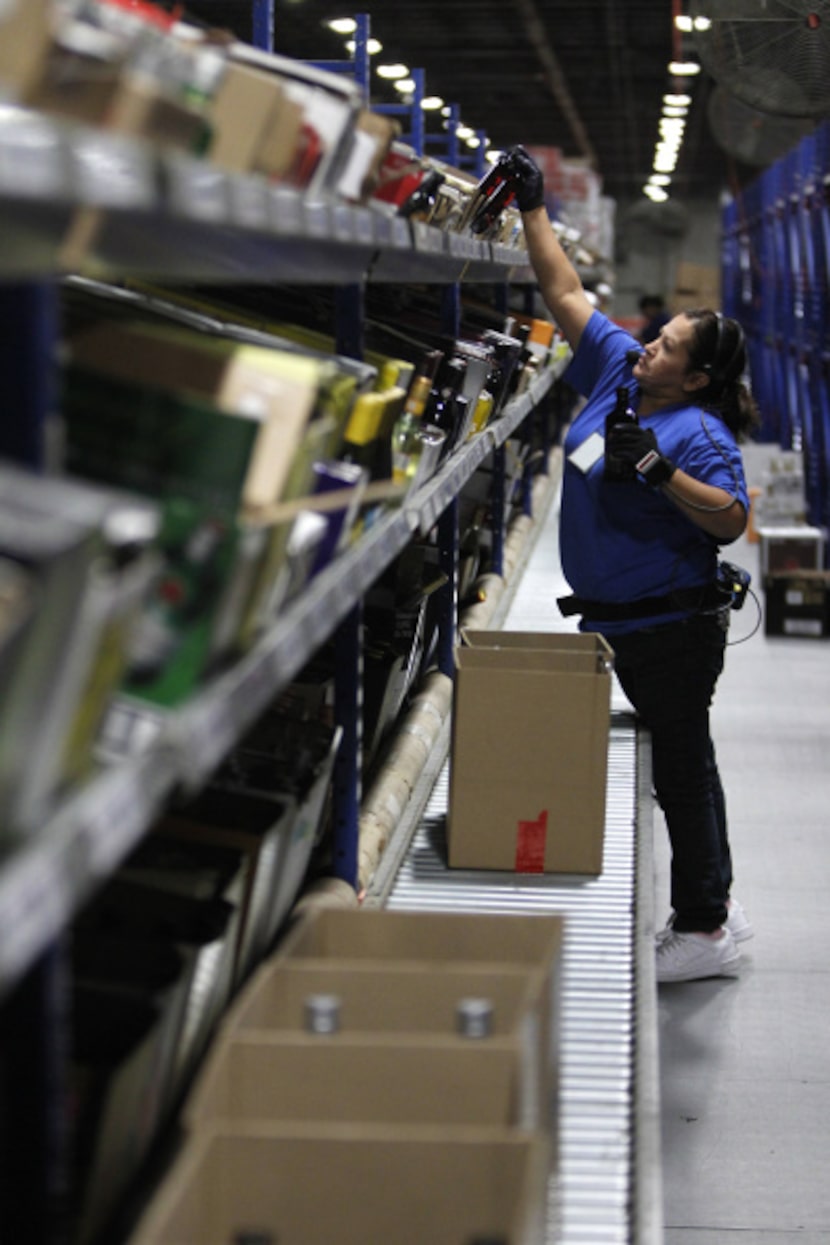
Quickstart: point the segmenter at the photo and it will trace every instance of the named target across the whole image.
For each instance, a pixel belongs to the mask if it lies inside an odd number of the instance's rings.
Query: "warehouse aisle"
[[[826,1037],[830,1012],[830,912],[826,898],[830,860],[826,805],[828,801],[827,757],[830,752],[830,641],[764,637],[762,628],[743,644],[758,618],[753,600],[733,616],[732,643],[714,707],[714,734],[728,801],[738,897],[743,901],[757,935],[744,945],[741,977],[661,987],[658,994],[660,1050],[665,1245],[813,1245],[830,1241],[830,1183],[827,1179],[827,1120],[830,1115],[830,1067]],[[564,588],[557,553],[557,508],[552,506],[527,564],[504,626],[512,629],[569,630],[554,601]],[[659,809],[655,814],[656,916],[661,925],[668,913],[668,857],[665,829]],[[743,540],[730,547],[729,558],[752,571],[754,588],[763,604],[758,572],[759,547]],[[764,454],[750,446],[745,456],[749,484],[759,483]]]

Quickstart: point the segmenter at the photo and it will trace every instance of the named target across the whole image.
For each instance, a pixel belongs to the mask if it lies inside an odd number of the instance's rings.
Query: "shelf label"
[[[171,207],[174,213],[209,223],[223,223],[228,217],[228,177],[223,172],[196,160],[176,158],[169,161]]]
[[[270,201],[270,215],[272,228],[278,233],[295,236],[303,234],[304,229],[303,206],[301,196],[294,190],[282,187],[270,187],[269,191]]]
[[[22,119],[15,116],[14,124],[3,123],[0,127],[0,185],[4,194],[10,196],[55,199],[65,199],[69,180],[67,150],[55,129],[45,123],[40,123],[21,114]]]
[[[324,203],[305,200],[304,205],[304,211],[306,227],[309,236],[320,239],[328,237],[331,227],[329,207]]]
[[[263,180],[255,177],[236,176],[229,180],[231,212],[235,223],[245,228],[259,230],[267,228],[269,220],[268,186]]]
[[[73,161],[73,174],[79,197],[84,205],[126,209],[151,207],[155,200],[155,185],[150,156],[136,144],[119,136],[101,133],[79,135],[73,139],[70,150]]]

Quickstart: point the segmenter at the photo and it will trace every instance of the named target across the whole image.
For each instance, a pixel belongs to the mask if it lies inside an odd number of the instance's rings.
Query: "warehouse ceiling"
[[[397,61],[425,71],[425,92],[459,105],[463,124],[485,132],[492,146],[500,148],[516,143],[560,147],[566,156],[585,160],[601,174],[604,193],[622,202],[639,197],[651,171],[663,95],[674,88],[689,86],[694,99],[671,192],[676,199],[717,199],[722,190],[742,183],[759,171],[731,159],[715,141],[707,119],[707,102],[714,85],[705,73],[685,83],[672,80],[666,66],[675,55],[694,53],[693,45],[679,44],[672,17],[683,8],[680,0],[373,0],[367,5],[372,35],[384,45],[382,55],[374,60]],[[340,0],[274,0],[274,50],[301,59],[322,60],[343,57],[343,40],[325,25],[333,17],[353,16],[355,10]],[[185,12],[251,41],[253,0],[186,0]],[[371,104],[393,100],[394,92],[373,76]]]

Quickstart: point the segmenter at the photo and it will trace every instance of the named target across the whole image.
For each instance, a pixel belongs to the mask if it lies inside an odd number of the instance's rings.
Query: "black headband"
[[[722,384],[734,378],[730,373],[745,350],[745,339],[743,331],[739,323],[734,320],[727,321],[720,312],[716,312],[717,336],[711,363],[703,364],[700,370],[704,371],[710,378],[712,382]],[[734,325],[736,332],[736,342],[725,361],[719,361],[725,344],[726,328],[727,323]]]

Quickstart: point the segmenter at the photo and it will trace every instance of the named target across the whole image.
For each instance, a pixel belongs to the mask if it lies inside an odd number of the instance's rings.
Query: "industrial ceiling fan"
[[[814,120],[774,115],[751,106],[720,84],[715,87],[710,94],[707,106],[707,117],[713,136],[727,154],[747,165],[764,167],[773,162],[797,145],[814,128]]]
[[[830,115],[830,0],[691,0],[690,9],[695,42],[703,65],[714,79],[749,106],[782,117],[821,119]]]

